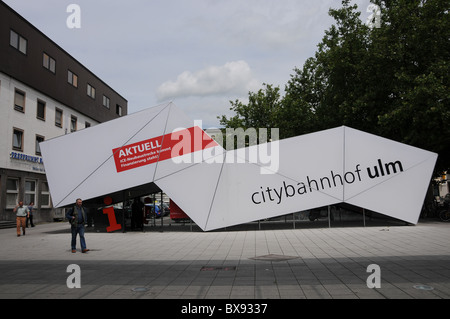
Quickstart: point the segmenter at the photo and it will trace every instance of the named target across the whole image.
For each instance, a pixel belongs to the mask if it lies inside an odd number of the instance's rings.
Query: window
[[[24,54],[27,54],[27,40],[17,33],[15,31],[11,30],[10,33],[10,45]]]
[[[43,136],[37,135],[36,134],[35,150],[35,154],[39,156],[41,156],[41,154],[40,143],[44,141],[46,139]]]
[[[77,88],[78,86],[78,76],[69,70],[68,71],[68,83]]]
[[[90,123],[86,121],[85,124],[85,128],[87,128],[91,127],[91,123]]]
[[[55,126],[60,127],[62,128],[63,126],[62,120],[63,118],[63,111],[60,109],[56,108],[55,113]]]
[[[47,182],[43,182],[41,185],[41,207],[44,208],[48,208],[51,206],[50,201],[50,196],[48,184]]]
[[[47,69],[53,73],[56,73],[56,61],[51,57],[45,53],[43,53],[43,66]]]
[[[116,113],[117,115],[122,116],[122,108],[121,106],[117,104],[116,107]]]
[[[19,35],[15,32],[12,30],[10,32],[10,45],[17,49],[18,49],[19,45]]]
[[[13,150],[23,152],[23,143],[24,131],[16,128],[14,128],[13,131]]]
[[[107,96],[103,95],[103,106],[109,109],[110,109],[110,100]]]
[[[71,132],[75,132],[77,129],[77,117],[76,117],[72,115],[71,118]]]
[[[27,205],[32,202],[36,205],[37,205],[36,198],[36,181],[34,180],[25,180],[25,188],[24,205]]]
[[[6,202],[7,208],[14,208],[18,202],[19,186],[18,188],[19,183],[18,179],[11,178],[7,178],[6,189]]]
[[[45,121],[46,109],[46,103],[40,100],[37,100],[37,113],[36,117],[41,120]]]
[[[87,84],[87,95],[94,99],[95,99],[96,93],[96,91],[94,87],[89,84]]]
[[[21,112],[25,112],[25,92],[15,89],[14,105],[14,109]]]

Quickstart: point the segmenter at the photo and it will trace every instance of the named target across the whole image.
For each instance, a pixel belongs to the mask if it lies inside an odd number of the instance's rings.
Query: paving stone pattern
[[[0,229],[0,299],[56,299],[60,298],[81,299],[142,299],[325,299],[450,299],[450,224],[427,220],[415,226],[396,226],[313,228],[246,230],[229,230],[209,232],[189,231],[188,227],[181,231],[163,231],[100,233],[91,230],[86,233],[89,252],[83,255],[79,250],[73,255],[70,250],[70,231],[67,223],[42,224],[28,230],[26,236],[17,237],[14,229]],[[81,289],[69,289],[66,282],[70,274],[66,268],[72,264],[78,265],[81,270]],[[371,263],[380,266],[381,288],[368,289],[367,280],[371,273],[366,270]]]

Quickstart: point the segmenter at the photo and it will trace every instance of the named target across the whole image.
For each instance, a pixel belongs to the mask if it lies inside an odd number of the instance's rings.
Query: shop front
[[[33,222],[48,222],[54,219],[54,210],[52,206],[51,198],[42,157],[28,155],[16,152],[10,152],[6,162],[0,170],[0,189],[1,193],[0,200],[0,206],[2,214],[0,216],[0,221],[11,221],[16,219],[13,210],[20,200],[26,205],[32,204],[34,208]]]

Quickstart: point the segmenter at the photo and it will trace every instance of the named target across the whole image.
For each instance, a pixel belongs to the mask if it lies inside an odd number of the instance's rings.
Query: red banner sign
[[[118,173],[169,159],[180,156],[185,155],[219,145],[212,139],[200,128],[200,127],[196,126],[191,128],[182,130],[176,132],[153,138],[129,145],[118,148],[112,150],[114,157],[116,168]]]

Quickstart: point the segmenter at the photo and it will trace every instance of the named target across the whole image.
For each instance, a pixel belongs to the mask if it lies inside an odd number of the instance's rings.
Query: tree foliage
[[[369,28],[360,17],[360,13],[356,5],[350,5],[350,0],[343,0],[341,8],[328,10],[336,22],[325,32],[314,56],[306,60],[302,68],[295,68],[285,88],[285,96],[280,96],[280,89],[267,84],[257,93],[249,92],[249,102],[245,104],[239,101],[230,102],[235,115],[230,118],[222,116],[220,123],[226,127],[280,128],[280,137],[285,138],[344,125],[439,153],[438,170],[450,169],[450,96],[449,83],[450,61],[450,0],[372,0],[381,10],[381,27]]]

